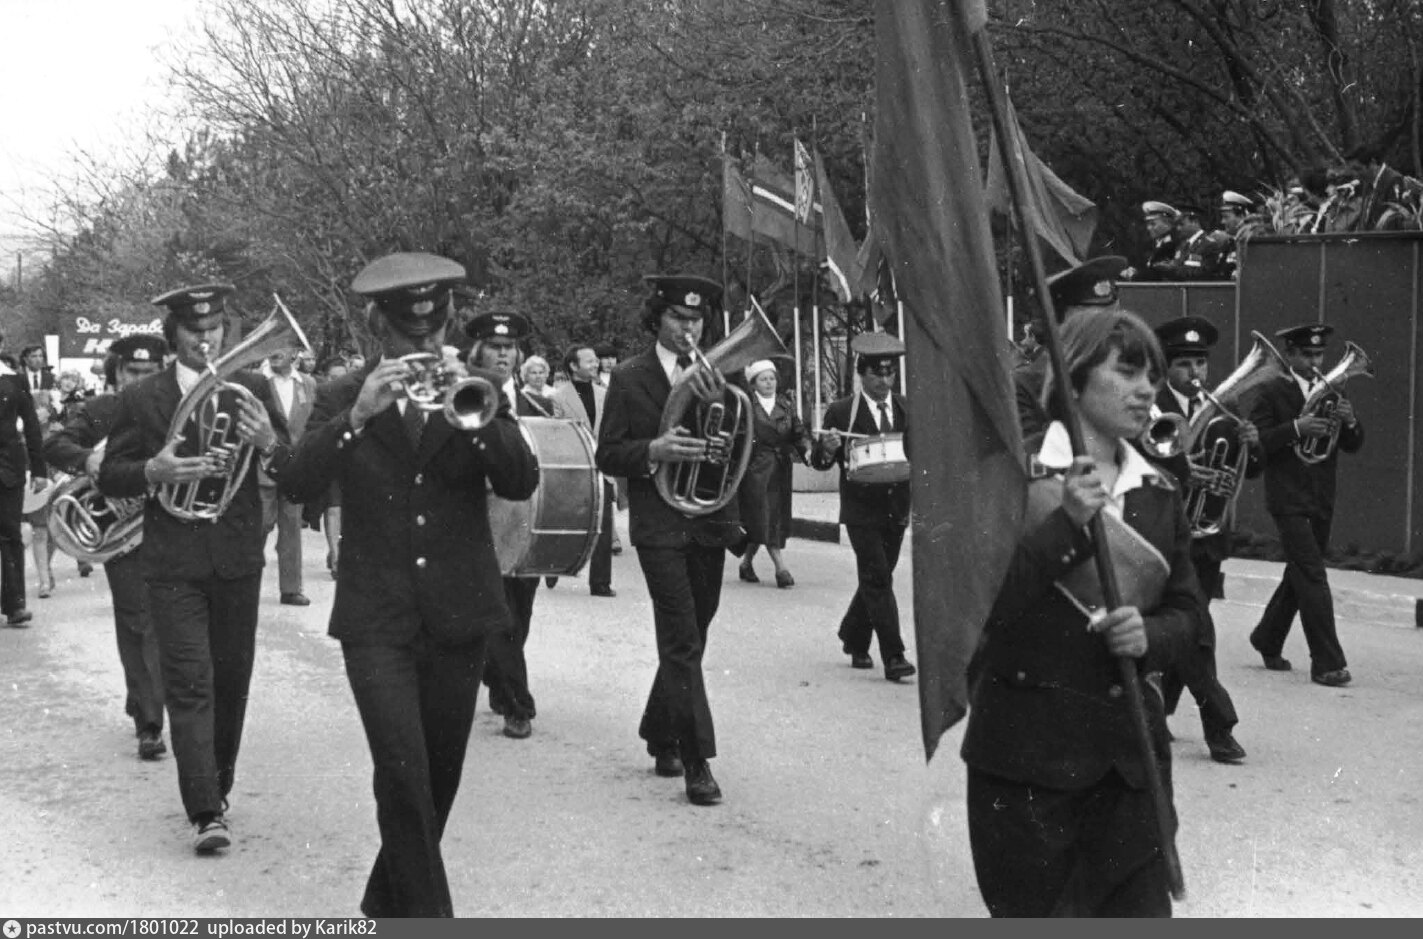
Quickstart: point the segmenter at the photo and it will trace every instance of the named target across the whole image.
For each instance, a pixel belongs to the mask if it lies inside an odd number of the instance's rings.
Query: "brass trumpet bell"
[[[447,422],[456,429],[464,431],[478,431],[494,419],[500,404],[500,389],[483,377],[464,374],[458,364],[445,360],[439,353],[419,352],[401,356],[400,361],[406,364],[411,372],[404,382],[407,397],[412,405],[425,412],[442,412]]]

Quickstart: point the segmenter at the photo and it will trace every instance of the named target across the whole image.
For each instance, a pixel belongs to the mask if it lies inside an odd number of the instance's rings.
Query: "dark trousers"
[[[260,486],[262,503],[264,532],[268,537],[274,527],[277,531],[277,552],[280,594],[300,594],[303,588],[302,569],[302,548],[303,506],[283,498],[275,486]]]
[[[194,581],[152,581],[148,583],[151,618],[158,637],[165,699],[182,800],[190,820],[222,811],[222,802],[233,786],[253,663],[261,574],[255,574],[233,579],[208,578]]]
[[[897,564],[906,528],[900,526],[878,527],[847,525],[846,529],[856,557],[858,588],[842,620],[838,634],[847,651],[858,654],[868,654],[872,635],[877,636],[881,658],[886,659],[903,654],[905,647],[901,636],[897,603],[893,590],[893,572]]]
[[[483,681],[488,688],[490,709],[505,716],[529,719],[536,717],[536,706],[530,691],[524,649],[529,634],[535,594],[540,582],[538,578],[504,577],[503,582],[505,597],[511,615],[509,628],[493,632],[488,639]]]
[[[1252,645],[1264,655],[1280,655],[1297,611],[1312,659],[1312,674],[1316,675],[1347,667],[1345,656],[1337,635],[1331,590],[1328,583],[1323,556],[1328,544],[1331,524],[1329,519],[1300,516],[1276,516],[1275,520],[1286,558],[1284,577],[1268,603],[1260,621],[1250,636]]]
[[[126,684],[126,712],[134,721],[136,735],[148,731],[161,732],[164,724],[164,699],[160,652],[157,634],[152,624],[148,600],[148,587],[142,576],[141,549],[104,563],[113,603],[117,646]]]
[[[651,755],[675,747],[684,761],[713,758],[716,754],[715,733],[701,665],[709,627],[717,611],[725,562],[725,548],[692,544],[675,548],[636,548],[653,606],[659,665],[638,730]]]
[[[0,614],[12,615],[26,608],[26,594],[24,548],[21,529],[24,488],[22,484],[15,487],[0,486]]]
[[[342,644],[347,675],[365,731],[374,766],[373,781],[381,843],[359,908],[369,917],[451,917],[454,913],[439,843],[458,790],[485,657],[485,639],[458,646],[436,646],[419,637],[405,646]]]
[[[1114,771],[1089,788],[1075,791],[1050,790],[968,769],[967,797],[970,844],[979,888],[992,917],[1170,917],[1171,907],[1165,862],[1158,845],[1150,793],[1132,788]]]
[[[1208,629],[1208,640],[1193,644],[1180,660],[1164,673],[1162,685],[1165,708],[1167,715],[1174,713],[1184,688],[1190,690],[1199,708],[1204,735],[1209,740],[1230,731],[1238,722],[1238,717],[1229,694],[1218,680],[1214,644],[1214,626]],[[1193,558],[1200,584],[1207,596],[1216,596],[1211,591],[1211,585],[1219,584],[1221,561],[1204,558]]]
[[[616,499],[616,491],[615,486],[605,480],[603,485],[604,493],[604,505],[601,524],[602,530],[597,540],[588,565],[588,580],[590,589],[597,590],[611,587],[611,565],[613,537],[615,533],[613,512]]]

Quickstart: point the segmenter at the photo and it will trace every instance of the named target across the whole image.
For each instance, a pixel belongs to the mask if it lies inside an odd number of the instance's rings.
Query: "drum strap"
[[[521,389],[520,393],[528,403],[534,407],[542,416],[550,418],[553,416],[536,398],[528,393],[526,389]]]

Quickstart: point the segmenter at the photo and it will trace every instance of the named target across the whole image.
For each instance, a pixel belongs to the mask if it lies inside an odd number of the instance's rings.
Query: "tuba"
[[[251,442],[243,442],[236,432],[237,416],[235,410],[223,410],[223,395],[258,404],[259,398],[242,384],[227,381],[231,376],[279,351],[296,345],[309,352],[311,348],[298,323],[279,297],[274,294],[275,306],[267,318],[227,352],[213,360],[210,349],[203,349],[208,358],[207,371],[181,400],[169,426],[168,443],[177,441],[182,451],[216,458],[224,469],[221,477],[193,481],[164,484],[158,488],[157,500],[168,513],[179,519],[215,521],[226,512],[247,474],[253,453]]]
[[[1344,397],[1343,386],[1348,379],[1356,375],[1373,377],[1372,362],[1362,348],[1351,341],[1345,341],[1345,353],[1336,366],[1326,374],[1322,374],[1316,369],[1314,373],[1321,383],[1310,392],[1299,417],[1323,417],[1331,421],[1331,430],[1328,436],[1303,438],[1294,443],[1295,454],[1305,464],[1315,464],[1328,460],[1337,446],[1342,423],[1334,416],[1338,401]]]
[[[50,505],[48,530],[57,548],[79,561],[102,564],[128,553],[141,544],[143,532],[143,502],[141,498],[116,499],[103,496],[92,478],[87,475],[78,475],[61,484],[56,491]]]
[[[1245,422],[1235,410],[1247,396],[1268,381],[1288,374],[1288,363],[1260,332],[1252,332],[1253,346],[1237,368],[1212,391],[1199,388],[1206,401],[1189,422],[1180,414],[1164,414],[1151,422],[1141,440],[1144,451],[1161,460],[1186,454],[1190,476],[1185,482],[1184,506],[1193,538],[1204,538],[1221,532],[1240,492],[1249,456],[1248,448],[1238,441],[1238,427]]]
[[[708,458],[697,462],[668,462],[658,466],[654,481],[658,493],[671,507],[689,516],[708,515],[721,509],[734,498],[750,459],[754,438],[750,397],[739,387],[728,383],[721,401],[701,402],[695,398],[688,382],[696,369],[727,371],[739,371],[758,359],[786,355],[785,347],[758,303],[752,298],[752,312],[718,344],[704,354],[693,346],[694,364],[685,370],[671,389],[663,411],[658,436],[665,434],[677,427],[696,428],[695,435],[718,445],[710,448]]]
[[[459,430],[476,431],[487,425],[496,416],[500,403],[500,390],[482,376],[465,376],[461,368],[446,361],[440,354],[432,352],[416,352],[399,357],[411,371],[404,382],[406,394],[412,405],[425,412],[442,411],[448,424]]]

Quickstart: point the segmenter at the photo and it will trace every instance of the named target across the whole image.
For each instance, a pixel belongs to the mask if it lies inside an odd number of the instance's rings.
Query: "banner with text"
[[[143,334],[161,335],[163,318],[160,314],[143,319],[126,316],[104,316],[76,314],[65,318],[60,327],[60,356],[94,358],[106,356],[109,345],[117,339],[132,335]]]

